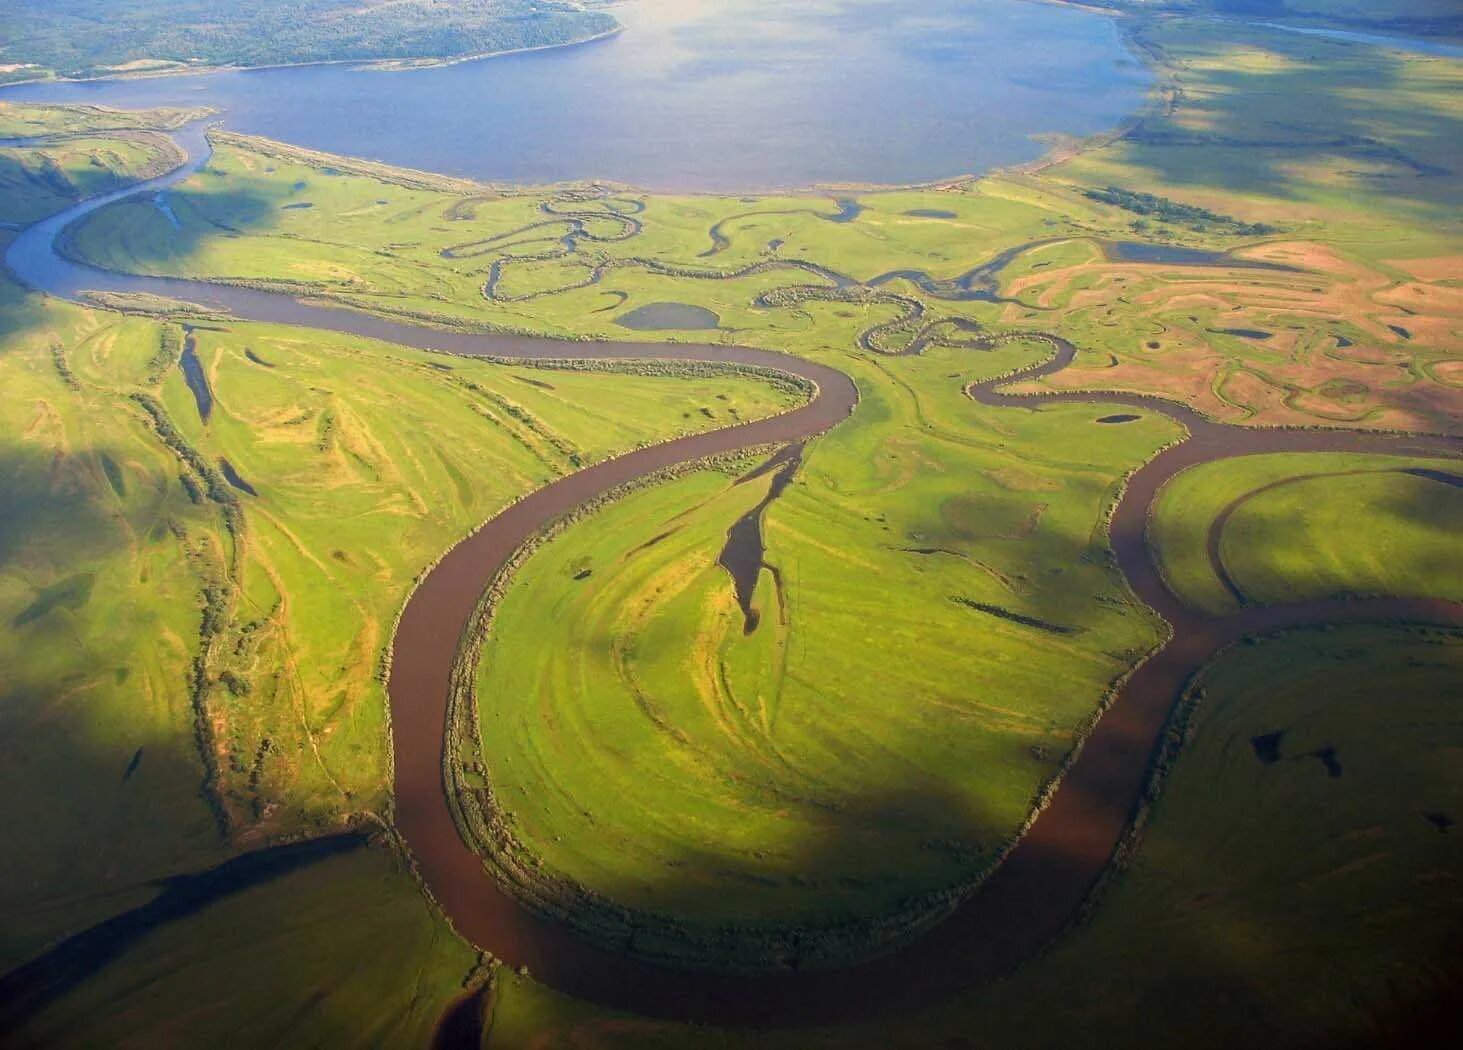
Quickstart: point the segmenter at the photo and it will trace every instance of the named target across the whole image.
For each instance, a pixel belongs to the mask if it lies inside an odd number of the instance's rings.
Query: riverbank
[[[606,11],[561,0],[368,0],[351,6],[339,0],[260,0],[243,8],[228,5],[166,2],[116,13],[100,0],[68,0],[51,8],[17,10],[7,26],[6,64],[0,77],[29,81],[44,78],[84,82],[177,75],[181,73],[301,68],[318,64],[382,64],[461,60],[533,51],[587,42],[617,31],[621,23]]]

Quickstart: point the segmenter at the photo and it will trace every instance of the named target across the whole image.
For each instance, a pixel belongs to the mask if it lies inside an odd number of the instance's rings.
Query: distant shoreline
[[[295,62],[267,63],[255,65],[212,65],[190,66],[179,64],[171,67],[79,77],[55,76],[39,76],[0,84],[0,94],[8,88],[39,84],[76,84],[209,75],[228,72],[244,72],[344,65],[357,67],[364,72],[402,72],[446,66],[529,53],[578,47],[607,39],[624,32],[624,25],[617,23],[613,28],[588,36],[560,43],[529,46],[457,56],[439,56],[326,59]]]

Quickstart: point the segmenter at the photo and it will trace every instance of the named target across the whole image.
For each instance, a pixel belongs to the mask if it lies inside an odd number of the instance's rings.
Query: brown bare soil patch
[[[1424,281],[1438,282],[1453,281],[1463,281],[1463,254],[1454,254],[1427,258],[1402,260],[1386,260],[1387,264],[1412,275]]]

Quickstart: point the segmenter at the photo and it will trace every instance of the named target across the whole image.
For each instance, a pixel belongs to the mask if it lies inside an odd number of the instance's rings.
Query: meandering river
[[[164,190],[207,162],[207,146],[196,128],[177,137],[190,159],[171,175],[87,201],[20,234],[5,260],[28,285],[70,299],[89,289],[168,295],[211,304],[242,319],[292,324],[375,337],[422,349],[505,358],[667,359],[737,363],[779,369],[817,384],[813,400],[782,415],[636,450],[556,481],[506,509],[445,555],[409,599],[396,634],[389,689],[395,759],[395,821],[425,884],[462,935],[512,966],[526,966],[549,986],[593,1001],[654,1016],[745,1024],[788,1024],[849,1020],[913,1008],[1006,974],[1058,936],[1087,899],[1128,827],[1164,727],[1184,683],[1221,648],[1252,632],[1343,620],[1388,619],[1463,625],[1463,605],[1419,599],[1308,602],[1246,610],[1219,618],[1186,607],[1167,590],[1150,556],[1143,536],[1149,510],[1162,483],[1187,466],[1250,453],[1296,451],[1382,452],[1423,457],[1463,455],[1460,439],[1334,431],[1268,430],[1216,424],[1179,405],[1148,397],[1069,393],[1020,398],[1000,392],[1007,382],[1056,372],[1071,363],[1075,348],[1057,335],[1042,336],[1053,354],[1012,377],[974,384],[967,393],[988,411],[1038,411],[1048,402],[1091,404],[1095,413],[1120,405],[1173,418],[1188,436],[1134,471],[1113,516],[1110,533],[1117,564],[1137,595],[1170,622],[1173,637],[1126,679],[1047,806],[998,868],[945,921],[891,954],[847,969],[739,977],[671,970],[583,941],[566,928],[531,913],[499,889],[457,831],[444,793],[442,776],[448,689],[461,638],[485,587],[518,546],[558,515],[625,482],[687,460],[762,444],[801,441],[840,423],[858,404],[854,381],[833,367],[770,351],[720,346],[579,342],[451,332],[298,300],[279,294],[193,281],[120,275],[69,263],[53,251],[61,228],[126,193]]]

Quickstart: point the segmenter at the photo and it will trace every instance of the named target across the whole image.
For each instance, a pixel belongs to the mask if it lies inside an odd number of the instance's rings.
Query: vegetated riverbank
[[[1401,458],[1308,455],[1243,459],[1183,472],[1159,494],[1147,537],[1168,587],[1188,604],[1221,616],[1249,603],[1264,604],[1304,597],[1401,594],[1463,599],[1463,575],[1444,555],[1463,512],[1453,462],[1441,460],[1429,465]]]
[[[429,57],[397,59],[325,59],[295,62],[266,63],[254,65],[166,65],[162,67],[84,76],[45,76],[0,82],[0,87],[19,87],[32,84],[61,83],[75,83],[84,84],[230,73],[345,66],[361,72],[408,72],[546,51],[562,50],[587,45],[608,39],[624,32],[624,27],[616,26],[598,33],[560,43],[516,47],[457,56]]]
[[[945,923],[900,953],[849,971],[766,978],[726,979],[646,967],[584,945],[557,925],[532,919],[507,897],[496,896],[478,858],[460,842],[440,787],[444,743],[441,729],[449,684],[458,638],[444,615],[468,622],[486,580],[442,567],[483,569],[468,556],[505,557],[542,522],[533,515],[578,505],[595,484],[613,485],[680,462],[690,453],[803,437],[841,419],[856,395],[842,372],[774,353],[727,348],[571,343],[442,332],[293,301],[286,297],[195,282],[132,278],[117,281],[127,289],[184,287],[198,290],[241,313],[353,331],[363,328],[410,345],[495,356],[657,357],[749,363],[802,375],[818,384],[820,397],[811,405],[771,420],[653,447],[572,476],[551,496],[522,501],[454,551],[428,576],[403,615],[391,672],[397,755],[399,822],[429,887],[462,932],[571,992],[653,1013],[757,1021],[845,1016],[851,988],[879,987],[885,1011],[1000,973],[1038,949],[1063,927],[1107,862],[1124,826],[1158,732],[1183,679],[1213,651],[1215,625],[1172,605],[1143,548],[1141,524],[1158,482],[1186,464],[1230,454],[1238,441],[1248,448],[1359,448],[1437,454],[1437,442],[1397,437],[1300,431],[1241,430],[1214,423],[1155,398],[1100,394],[1050,394],[1048,401],[1136,404],[1181,419],[1192,435],[1136,472],[1114,514],[1112,541],[1120,566],[1138,595],[1172,616],[1176,639],[1129,678],[1043,812],[990,879]],[[1310,619],[1453,616],[1453,608],[1418,602],[1320,603],[1266,610],[1227,622],[1217,633],[1264,630]],[[1044,336],[1059,351],[1051,361],[972,386],[973,397],[995,408],[1030,407],[1036,400],[996,394],[994,385],[1055,373],[1070,364],[1076,349],[1058,337]],[[418,649],[404,644],[429,626],[433,641]],[[522,942],[503,939],[505,929],[519,934]],[[1022,909],[1037,900],[1039,915]]]

